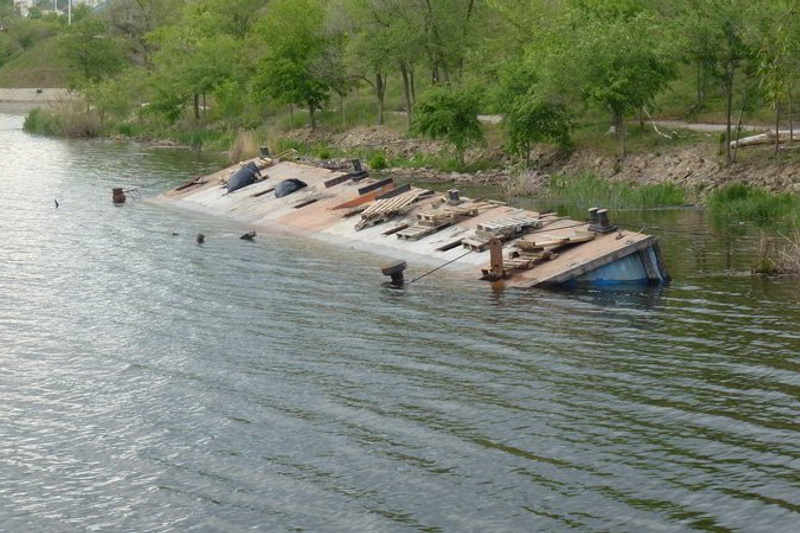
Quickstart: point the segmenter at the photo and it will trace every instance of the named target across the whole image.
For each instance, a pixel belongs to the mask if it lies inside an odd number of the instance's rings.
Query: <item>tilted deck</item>
[[[588,223],[560,218],[552,214],[517,209],[496,201],[463,199],[458,203],[448,202],[445,195],[407,186],[399,187],[389,180],[349,179],[347,173],[286,161],[268,165],[260,172],[268,178],[228,194],[222,182],[239,166],[233,167],[163,194],[158,201],[228,217],[253,226],[275,227],[327,241],[345,244],[397,259],[422,262],[434,266],[452,262],[447,268],[478,277],[490,266],[489,244],[493,238],[502,242],[504,259],[503,277],[506,286],[527,288],[542,285],[555,285],[574,280],[624,281],[642,279],[662,282],[667,278],[654,237],[625,230],[604,234],[590,232]],[[288,178],[298,178],[309,186],[283,198],[276,198],[273,192],[275,185]]]

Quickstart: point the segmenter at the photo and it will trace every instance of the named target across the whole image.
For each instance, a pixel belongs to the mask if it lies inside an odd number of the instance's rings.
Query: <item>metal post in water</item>
[[[383,274],[391,277],[391,281],[383,285],[389,288],[403,288],[405,284],[403,272],[407,266],[407,262],[402,260],[384,265],[381,269]]]
[[[119,205],[124,204],[126,200],[126,196],[122,188],[112,188],[112,200],[115,205]]]

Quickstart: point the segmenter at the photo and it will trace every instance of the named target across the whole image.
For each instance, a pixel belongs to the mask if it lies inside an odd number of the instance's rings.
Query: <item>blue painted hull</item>
[[[589,285],[599,287],[604,287],[628,284],[665,284],[669,282],[670,278],[663,264],[657,244],[653,244],[642,250],[631,254],[570,280],[561,285]]]

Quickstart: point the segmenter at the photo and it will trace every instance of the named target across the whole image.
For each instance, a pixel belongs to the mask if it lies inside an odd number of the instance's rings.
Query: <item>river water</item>
[[[144,199],[212,167],[214,163],[194,153],[101,142],[51,140],[24,135],[21,115],[0,116],[0,531],[226,531],[401,532],[701,531],[796,532],[800,525],[800,287],[796,281],[755,279],[747,275],[754,238],[711,228],[697,211],[614,214],[619,219],[663,236],[665,257],[675,279],[668,288],[564,292],[495,292],[487,285],[452,280],[438,272],[403,293],[381,289],[380,258],[264,232],[251,244],[237,238],[250,228],[148,202]],[[143,199],[114,208],[110,191],[112,186],[143,187]],[[197,231],[208,235],[202,247],[193,242]]]

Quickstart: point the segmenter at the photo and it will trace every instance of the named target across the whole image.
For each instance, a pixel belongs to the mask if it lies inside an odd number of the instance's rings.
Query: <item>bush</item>
[[[431,89],[421,97],[414,108],[412,120],[412,131],[435,139],[440,138],[445,139],[455,148],[459,164],[464,164],[464,152],[469,145],[476,144],[484,140],[483,129],[477,117],[480,107],[480,99],[477,92],[464,88],[445,86]]]
[[[23,128],[26,132],[44,135],[64,137],[96,137],[101,131],[100,120],[96,113],[86,111],[84,102],[63,102],[48,109],[37,108],[31,111],[26,117]]]
[[[56,136],[60,134],[60,127],[57,118],[54,113],[37,108],[35,108],[26,115],[23,126],[23,130],[29,133],[41,135]]]
[[[382,170],[388,167],[388,163],[386,157],[383,152],[377,152],[369,158],[368,163],[369,167],[373,170]]]
[[[525,157],[527,163],[531,147],[536,143],[550,141],[555,143],[563,150],[569,149],[571,145],[571,125],[569,116],[566,106],[541,100],[534,95],[526,94],[515,99],[504,119],[504,124],[508,135],[507,148],[511,153]]]

